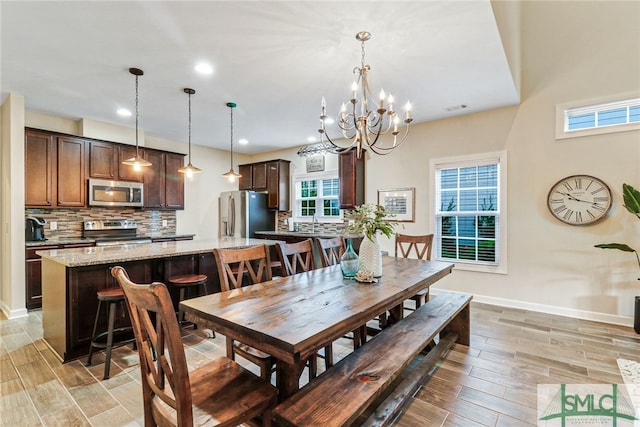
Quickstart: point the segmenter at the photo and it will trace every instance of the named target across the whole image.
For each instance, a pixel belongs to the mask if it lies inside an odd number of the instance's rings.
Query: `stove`
[[[127,244],[133,244],[152,243],[151,238],[137,235],[137,224],[135,220],[121,219],[111,219],[109,220],[92,220],[83,222],[83,237],[96,240],[96,246],[111,246]]]

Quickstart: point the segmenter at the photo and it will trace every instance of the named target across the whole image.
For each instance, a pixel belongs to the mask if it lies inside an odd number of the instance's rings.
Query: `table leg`
[[[399,304],[389,310],[389,316],[387,320],[387,326],[391,324],[395,323],[403,319],[403,313],[404,311],[403,304]]]
[[[278,398],[281,403],[283,401],[288,397],[292,395],[299,390],[299,380],[306,363],[304,360],[296,363],[291,364],[278,360],[276,363],[276,386],[279,390],[279,394]]]

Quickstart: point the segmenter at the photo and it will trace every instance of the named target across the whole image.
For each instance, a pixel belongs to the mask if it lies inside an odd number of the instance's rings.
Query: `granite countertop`
[[[122,262],[178,256],[211,252],[213,248],[237,248],[263,244],[274,244],[278,241],[271,240],[247,238],[214,238],[216,239],[188,240],[126,245],[62,249],[44,250],[35,252],[45,260],[50,260],[68,267],[76,267],[107,264]]]
[[[310,232],[298,231],[300,232],[292,231],[256,231],[255,234],[258,235],[270,236],[297,237],[305,237],[312,238],[316,237],[321,238],[333,238],[339,236],[343,236],[346,238],[350,238],[354,239],[363,237],[362,235],[350,234],[346,234],[338,232],[330,232],[326,231]]]
[[[42,241],[26,241],[25,243],[26,247],[53,246],[75,244],[95,244],[96,239],[92,238],[77,237],[73,238],[53,238]],[[167,238],[169,239],[195,237],[195,234],[160,233],[149,233],[149,234],[138,236],[136,237],[144,237],[152,239],[162,239]]]

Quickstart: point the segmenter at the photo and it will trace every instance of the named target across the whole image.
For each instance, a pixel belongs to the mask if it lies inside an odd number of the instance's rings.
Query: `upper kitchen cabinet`
[[[113,180],[121,180],[142,182],[143,178],[143,171],[135,171],[132,166],[122,164],[122,161],[132,157],[137,153],[135,147],[103,141],[91,140],[88,141],[89,161],[89,177],[93,178]]]
[[[280,211],[289,211],[289,183],[290,161],[278,159],[270,161],[260,162],[249,164],[239,165],[239,173],[242,175],[239,180],[239,190],[250,190],[268,193],[268,209],[276,209]]]
[[[290,187],[289,183],[290,165],[290,161],[284,160],[277,160],[266,163],[267,183],[268,201],[267,205],[268,209],[276,209],[279,211],[288,211],[290,196],[289,191]]]
[[[87,190],[86,184],[85,159],[85,140],[78,138],[62,136],[56,138],[57,142],[57,207],[85,207]]]
[[[149,149],[145,149],[142,156],[147,160],[153,164],[144,170],[144,207],[154,209],[184,209],[184,175],[177,170],[183,166],[184,155]]]
[[[251,164],[239,165],[239,173],[242,175],[239,179],[239,190],[267,191],[267,167],[265,162]]]
[[[341,209],[352,209],[364,203],[365,185],[365,151],[364,149],[361,157],[357,158],[356,148],[339,153],[339,172],[340,188],[339,201]]]
[[[55,171],[56,151],[54,138],[48,134],[27,130],[25,133],[25,205],[28,207],[54,207],[54,201],[53,191],[55,187],[55,180],[56,176]]]
[[[30,130],[25,130],[25,207],[86,207],[86,180],[85,143],[83,139],[67,136],[56,136],[49,133]]]

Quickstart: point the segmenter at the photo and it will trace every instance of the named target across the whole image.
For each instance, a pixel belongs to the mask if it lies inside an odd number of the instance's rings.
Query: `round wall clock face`
[[[605,217],[611,207],[612,201],[612,196],[609,187],[601,180],[592,176],[586,175],[575,175],[562,179],[553,185],[548,195],[547,202],[548,207],[553,216],[566,224],[575,225],[583,225],[595,223]]]

